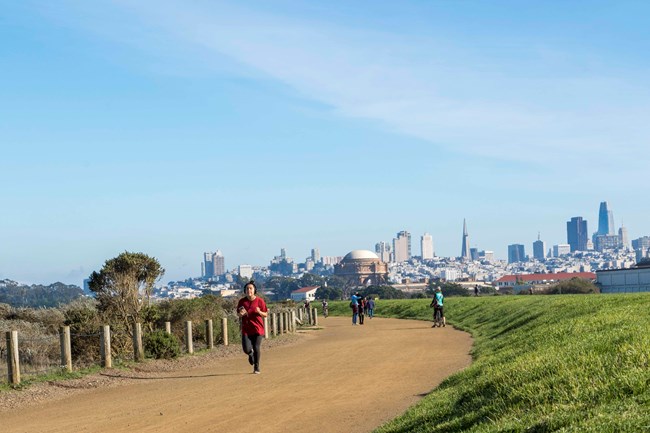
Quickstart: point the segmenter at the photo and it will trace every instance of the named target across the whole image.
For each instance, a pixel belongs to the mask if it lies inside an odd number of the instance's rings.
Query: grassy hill
[[[445,312],[449,323],[472,334],[475,339],[473,352],[474,362],[469,368],[449,378],[418,404],[399,417],[380,428],[378,432],[631,432],[650,431],[650,294],[628,295],[582,295],[485,297],[477,298],[448,298],[445,303]],[[379,300],[376,309],[378,316],[431,320],[430,300]],[[332,305],[332,314],[351,314],[345,302]],[[430,332],[446,332],[443,328]]]

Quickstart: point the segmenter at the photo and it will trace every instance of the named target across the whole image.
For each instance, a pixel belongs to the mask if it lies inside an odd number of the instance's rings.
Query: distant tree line
[[[59,282],[48,285],[25,285],[9,280],[2,280],[0,287],[0,303],[11,305],[12,307],[23,308],[56,307],[60,305],[66,304],[76,299],[84,296],[82,289],[75,285],[67,285]]]

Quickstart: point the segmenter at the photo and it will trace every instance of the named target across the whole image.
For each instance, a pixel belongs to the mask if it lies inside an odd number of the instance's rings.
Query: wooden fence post
[[[206,340],[207,348],[211,350],[214,348],[213,328],[211,319],[207,319],[206,321],[205,319],[206,335]]]
[[[228,346],[228,322],[226,317],[222,318],[222,334],[223,344],[224,346]]]
[[[186,321],[185,334],[186,350],[188,354],[193,354],[194,350],[193,349],[192,324],[192,321]]]
[[[275,313],[271,313],[271,318],[270,322],[272,336],[275,337],[277,336],[277,317]]]
[[[280,319],[281,333],[284,334],[286,333],[286,324],[287,320],[286,319],[286,312],[282,311]]]
[[[144,360],[144,354],[142,338],[142,334],[141,323],[134,323],[133,333],[133,337],[134,361],[140,361]]]
[[[100,353],[102,361],[102,367],[107,368],[112,368],[111,342],[110,327],[109,325],[105,325],[101,327],[100,338]]]
[[[167,334],[171,334],[171,322],[167,321],[165,323],[165,331]]]
[[[317,308],[314,308],[313,311],[313,324],[314,326],[318,326],[318,317]]]
[[[291,311],[291,315],[292,321],[291,319],[293,326],[293,332],[295,333],[297,330],[296,313],[296,311],[294,310]]]
[[[264,317],[264,321],[265,339],[268,339],[269,337],[269,325],[268,316],[266,317]]]
[[[8,380],[10,384],[19,384],[21,380],[20,375],[19,355],[18,344],[18,331],[7,331],[6,334],[7,356],[8,372]]]
[[[66,369],[67,372],[72,372],[71,346],[70,330],[70,326],[64,326],[60,328],[60,336],[61,358],[61,367]]]

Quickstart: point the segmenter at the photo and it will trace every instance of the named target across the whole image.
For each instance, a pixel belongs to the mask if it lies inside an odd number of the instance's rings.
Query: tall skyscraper
[[[318,248],[313,248],[311,251],[311,258],[315,265],[316,264],[320,262],[320,253]]]
[[[217,252],[213,255],[212,260],[213,262],[214,276],[220,276],[225,274],[225,259],[221,251],[217,249]]]
[[[470,249],[469,240],[466,223],[466,221],[464,218],[463,223],[463,235],[462,240],[461,259],[464,260],[471,260]]]
[[[393,239],[393,245],[394,261],[399,262],[408,261],[411,257],[411,236],[409,232],[405,231],[400,231],[395,239]]]
[[[387,243],[383,241],[381,241],[375,245],[375,251],[379,257],[382,262],[387,263],[391,262],[391,246]]]
[[[204,259],[202,265],[202,276],[205,278],[210,278],[221,275],[225,274],[225,260],[223,255],[219,249],[216,253],[208,252],[204,252]]]
[[[608,205],[607,201],[605,201],[600,203],[599,213],[598,228],[597,235],[615,235],[614,221],[613,216],[613,212],[608,209]]]
[[[630,249],[630,244],[627,229],[623,224],[619,229],[619,243],[621,248],[626,251]]]
[[[533,244],[533,257],[537,260],[542,261],[545,259],[545,255],[546,247],[545,242],[540,240],[540,235],[538,232],[538,240],[534,241]]]
[[[421,242],[420,240],[421,248],[421,256],[423,260],[428,260],[433,259],[434,255],[433,238],[429,233],[425,233],[425,234],[421,236]]]
[[[508,245],[508,263],[522,262],[526,260],[525,249],[524,245],[518,244]]]
[[[572,217],[570,221],[567,222],[567,241],[571,248],[571,252],[578,251],[586,251],[588,238],[587,221],[580,217]]]

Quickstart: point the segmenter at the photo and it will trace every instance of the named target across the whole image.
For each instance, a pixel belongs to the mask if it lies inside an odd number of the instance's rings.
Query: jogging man
[[[446,319],[444,315],[444,309],[443,305],[444,301],[444,296],[442,293],[440,286],[437,287],[431,304],[434,308],[434,327],[435,325],[435,318],[436,310],[439,310],[442,317],[442,322],[444,328],[446,325]]]

